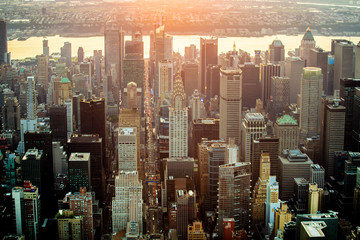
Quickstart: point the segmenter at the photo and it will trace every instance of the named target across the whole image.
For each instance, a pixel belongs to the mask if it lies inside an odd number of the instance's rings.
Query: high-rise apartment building
[[[75,215],[80,216],[78,215],[83,216],[83,227],[84,239],[90,240],[94,239],[94,220],[93,201],[93,197],[91,192],[87,192],[85,188],[81,188],[80,187],[79,192],[69,195],[68,194],[69,205],[69,209],[74,212]]]
[[[138,170],[137,169],[137,154],[139,146],[139,145],[138,141],[137,143],[136,128],[132,127],[120,127],[118,130],[117,140],[118,146],[118,168],[119,172],[122,171],[129,172]]]
[[[69,187],[71,192],[79,192],[80,188],[84,187],[89,190],[91,189],[91,166],[90,153],[71,153],[68,162],[69,183]]]
[[[305,67],[303,71],[301,79],[301,89],[300,93],[301,97],[300,124],[300,140],[302,141],[309,137],[311,137],[320,134],[321,114],[321,106],[322,90],[322,86],[323,76],[320,68],[310,67]]]
[[[252,141],[257,139],[265,135],[266,133],[266,127],[264,118],[262,114],[258,113],[247,113],[244,118],[243,123],[242,121],[241,137],[242,135],[241,144],[241,160],[245,162],[249,162],[251,161],[252,151]]]
[[[142,220],[143,216],[142,210],[143,206],[142,193],[142,185],[139,179],[137,172],[120,172],[115,178],[115,196],[112,201],[112,229],[113,233],[125,230],[128,222],[138,222],[140,232],[142,232],[142,228],[143,224]]]
[[[261,96],[261,85],[259,77],[260,70],[259,66],[248,62],[247,62],[242,65],[239,66],[242,72],[242,83],[241,81],[242,88],[241,86],[242,91],[241,96],[242,94],[242,107],[247,109],[254,108],[256,104],[256,99],[259,99]]]
[[[305,61],[297,57],[290,57],[286,59],[285,64],[285,76],[289,78],[290,80],[290,103],[297,103],[297,99],[299,92],[300,94],[301,79],[301,75],[302,71],[305,66]]]
[[[354,45],[352,42],[345,40],[341,40],[334,43],[334,82],[333,86],[334,90],[340,89],[340,83],[341,79],[349,78],[353,78],[354,76]]]
[[[344,106],[339,105],[340,99],[334,99],[330,100],[324,99],[322,101],[321,130],[320,134],[322,158],[326,172],[327,176],[334,176],[336,168],[337,167],[335,162],[334,155],[334,151],[343,151],[344,147],[344,142],[346,109]]]
[[[225,69],[221,69],[220,72],[220,129],[220,137],[226,140],[229,138],[235,138],[237,144],[238,142],[239,144],[241,121],[242,100],[241,93],[242,93],[241,86],[242,73],[240,69],[230,70]]]
[[[201,89],[200,87],[200,92],[205,95],[205,94],[208,95],[208,88],[209,86],[206,80],[206,70],[208,65],[217,65],[218,63],[218,39],[216,38],[207,39],[203,38],[200,38],[200,83]]]
[[[249,199],[251,172],[251,163],[241,163],[239,162],[237,163],[221,165],[219,168],[219,200],[218,204],[219,218],[220,227],[225,217],[226,218],[235,218],[235,230],[239,230],[243,228],[248,229],[250,224],[249,223],[251,215],[250,210],[250,197]],[[222,234],[220,232],[220,237]]]
[[[175,79],[174,86],[172,94],[172,105],[169,109],[169,157],[188,157],[188,110],[186,104],[186,95],[184,91],[183,81],[178,73]]]
[[[272,81],[272,77],[276,76],[280,76],[281,68],[279,64],[260,64],[260,72],[261,92],[261,98],[264,104],[264,106],[267,106],[269,102],[271,95]]]
[[[269,45],[269,62],[272,63],[278,63],[285,60],[284,59],[285,53],[284,46],[280,40],[276,39]]]
[[[309,27],[307,29],[301,41],[300,50],[300,58],[304,60],[305,62],[305,66],[309,66],[310,57],[310,53],[311,49],[315,48],[316,43],[314,39],[313,35]]]
[[[294,149],[298,146],[299,136],[299,132],[298,123],[294,118],[289,115],[286,114],[276,120],[274,126],[274,133],[277,138],[279,138],[279,154],[281,154],[283,150],[288,149]]]
[[[352,143],[353,145],[352,138],[353,125],[354,115],[354,102],[355,102],[357,98],[353,96],[355,96],[355,89],[356,87],[360,87],[360,79],[346,78],[340,80],[340,97],[342,101],[342,105],[345,106],[346,110],[345,121],[345,127],[344,146],[344,150],[352,150]]]
[[[33,76],[29,76],[31,77],[27,77],[27,119],[33,119],[37,118],[37,104],[36,91],[36,87],[35,80]]]
[[[310,167],[313,163],[311,159],[309,159],[307,155],[300,152],[297,148],[296,150],[286,150],[283,156],[279,156],[280,162],[280,169],[279,167],[280,172],[279,176],[280,190],[280,199],[287,200],[293,196],[294,190],[294,178],[302,178],[309,179],[310,173]]]

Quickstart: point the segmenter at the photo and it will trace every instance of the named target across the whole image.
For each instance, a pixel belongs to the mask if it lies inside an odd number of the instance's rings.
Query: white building
[[[235,139],[233,138],[229,138],[229,143],[227,144],[226,151],[226,158],[225,162],[228,164],[230,164],[234,163],[239,162],[239,149],[238,145],[235,144]]]
[[[250,162],[252,158],[251,159],[252,151],[252,141],[261,137],[265,135],[266,133],[266,129],[265,120],[262,114],[260,113],[247,113],[242,123],[242,134],[241,132],[242,137],[241,148],[241,157],[242,161],[246,162]]]
[[[172,95],[172,105],[169,109],[169,158],[176,157],[188,157],[188,109],[186,106],[186,95],[184,89],[183,82],[178,72],[175,78],[174,88]]]
[[[136,171],[137,169],[137,150],[138,146],[136,132],[136,128],[134,127],[120,127],[118,130],[118,168],[119,172],[122,171]]]
[[[137,222],[139,226],[140,233],[143,227],[142,218],[142,207],[143,203],[142,196],[142,184],[140,180],[136,171],[130,172],[125,172],[121,171],[115,179],[115,196],[112,202],[112,215],[113,233],[115,233],[126,229],[128,222]]]
[[[14,207],[15,220],[16,228],[16,234],[20,236],[21,235],[23,234],[23,222],[24,218],[23,214],[23,204],[24,192],[22,187],[14,187],[12,190],[12,195]]]

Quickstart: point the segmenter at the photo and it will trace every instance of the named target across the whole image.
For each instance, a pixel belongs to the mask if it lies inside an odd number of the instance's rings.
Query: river
[[[233,49],[233,45],[235,41],[237,49],[241,49],[246,51],[253,55],[255,50],[267,50],[274,39],[280,39],[285,46],[285,54],[289,50],[293,50],[299,46],[303,35],[290,36],[284,35],[278,35],[258,37],[220,37],[218,41],[218,54],[227,52]],[[50,50],[50,53],[59,52],[65,41],[72,43],[72,55],[76,57],[77,53],[78,47],[83,47],[86,56],[93,56],[93,50],[103,50],[104,54],[104,36],[90,37],[85,37],[73,38],[67,37],[53,36],[47,38]],[[37,55],[42,54],[42,42],[44,38],[40,37],[32,37],[24,41],[13,40],[8,42],[8,50],[11,54],[11,59],[23,59],[29,57],[34,57]],[[185,46],[189,46],[191,44],[195,44],[199,48],[201,36],[195,35],[173,35],[173,50],[176,52],[180,52],[183,56]],[[340,38],[350,40],[356,44],[360,41],[360,37],[328,36],[314,36],[317,45],[327,51],[331,49],[331,39],[339,39]],[[143,36],[144,46],[144,54],[145,58],[149,58],[150,36]],[[131,36],[126,36],[124,40],[130,40]]]

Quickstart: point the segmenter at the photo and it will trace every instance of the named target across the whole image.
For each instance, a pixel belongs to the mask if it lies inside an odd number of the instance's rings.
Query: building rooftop
[[[71,153],[69,160],[70,161],[89,161],[90,159],[90,153]]]
[[[280,40],[276,39],[272,42],[272,45],[275,47],[279,47],[283,46],[282,42]]]
[[[322,230],[323,229],[327,227],[327,225],[322,221],[315,222],[309,221],[305,221],[307,222],[301,222],[302,227],[303,227],[307,234],[310,238],[317,237],[325,237],[325,235]]]
[[[249,121],[264,121],[264,116],[260,113],[248,113],[245,115],[245,119],[247,119]]]
[[[302,40],[305,40],[314,41],[314,38],[312,33],[309,27],[308,27],[304,35]]]
[[[119,130],[119,135],[132,135],[136,134],[136,128],[134,127],[120,127]]]
[[[67,77],[63,77],[60,82],[63,83],[70,83],[70,81]]]
[[[291,116],[286,114],[281,117],[279,117],[276,121],[277,124],[280,125],[298,125],[297,121],[292,117]]]

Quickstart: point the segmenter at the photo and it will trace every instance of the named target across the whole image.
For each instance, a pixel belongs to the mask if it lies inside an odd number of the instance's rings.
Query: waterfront
[[[253,56],[254,50],[267,50],[274,39],[280,39],[285,46],[285,52],[299,47],[303,34],[293,36],[279,35],[256,37],[219,37],[218,48],[218,54],[232,50],[234,42],[235,42],[237,49],[241,49],[248,52]],[[104,50],[104,36],[90,37],[83,37],[75,38],[54,36],[52,37],[47,37],[50,50],[50,53],[59,52],[65,41],[72,43],[72,55],[76,57],[77,53],[78,47],[83,47],[86,56],[93,56],[93,50]],[[12,59],[22,59],[42,54],[42,37],[32,37],[24,41],[13,40],[8,42],[8,46]],[[193,35],[186,36],[182,35],[173,35],[173,50],[184,55],[184,47],[194,43],[199,49],[201,36]],[[314,36],[316,43],[316,45],[327,51],[331,49],[331,39],[345,39],[353,41],[356,45],[360,41],[360,37],[330,36]],[[143,36],[144,46],[144,54],[145,58],[149,58],[150,36]],[[130,40],[131,36],[126,36],[124,40]]]

